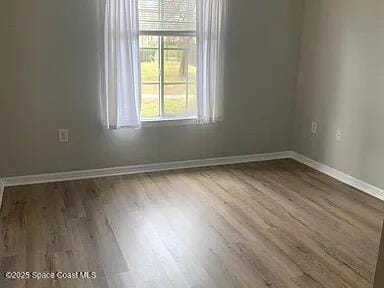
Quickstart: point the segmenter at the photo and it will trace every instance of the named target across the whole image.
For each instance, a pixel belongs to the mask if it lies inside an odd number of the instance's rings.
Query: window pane
[[[187,106],[186,101],[186,93],[187,89],[186,84],[181,84],[169,85],[169,84],[164,86],[164,113],[167,115],[183,115],[187,114],[186,107]]]
[[[159,81],[159,54],[157,49],[140,49],[141,70],[141,74],[142,82],[145,83],[155,83]]]
[[[196,84],[194,83],[192,83],[188,85],[188,102],[187,113],[191,115],[197,115],[197,109]]]
[[[197,81],[197,42],[196,37],[194,37],[190,39],[189,43],[189,47],[188,64],[189,64],[188,69],[189,77],[188,82],[192,83],[190,82],[196,83]]]
[[[164,36],[164,48],[169,49],[173,49],[177,48],[182,49],[188,48],[189,46],[193,46],[193,39],[197,37],[178,36]]]
[[[188,83],[196,83],[197,81],[197,70],[196,66],[193,66],[196,64],[189,64],[188,69]]]
[[[194,82],[196,77],[196,47],[194,43],[193,37],[164,37],[164,47],[165,45],[164,57],[165,83],[170,83],[174,84],[179,83]]]
[[[140,48],[156,48],[156,50],[159,46],[159,37],[157,36],[140,36]]]
[[[164,53],[164,71],[165,83],[185,83],[186,81],[186,68],[184,65],[184,51],[180,50],[165,50]]]
[[[140,53],[142,80],[142,109],[141,113],[143,118],[182,116],[191,116],[197,114],[196,87],[196,37],[162,36],[143,36],[140,36]],[[160,76],[161,66],[164,70],[164,79]],[[160,43],[162,43],[163,51],[160,50]],[[162,97],[161,91],[164,92]]]
[[[151,117],[156,117],[160,116],[160,110],[159,69],[159,36],[140,36],[140,56],[141,66],[142,88],[141,116],[146,118]]]
[[[159,91],[159,84],[143,84],[142,87],[142,99],[141,112],[141,116],[145,118],[154,117],[158,117],[160,116],[160,112]]]

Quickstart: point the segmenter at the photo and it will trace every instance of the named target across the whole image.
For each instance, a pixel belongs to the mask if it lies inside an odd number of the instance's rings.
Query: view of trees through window
[[[196,115],[196,37],[152,36],[142,36],[140,52],[142,77],[142,117],[153,117],[183,115]]]
[[[197,47],[195,34],[196,26],[196,0],[140,0],[140,28],[141,32],[140,41],[140,51],[142,86],[142,109],[141,113],[143,118],[163,117],[165,118],[191,116],[195,116],[197,112],[196,83]]]

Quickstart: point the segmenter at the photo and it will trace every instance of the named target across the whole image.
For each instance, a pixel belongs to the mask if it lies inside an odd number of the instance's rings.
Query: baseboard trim
[[[105,177],[123,175],[142,173],[183,169],[204,167],[254,162],[272,160],[284,159],[291,158],[342,182],[366,193],[374,197],[384,201],[384,190],[381,189],[326,165],[311,159],[295,152],[288,151],[282,152],[225,157],[193,160],[172,162],[129,166],[109,168],[76,171],[25,176],[11,177],[0,179],[0,204],[5,186],[6,187],[57,182]]]
[[[282,152],[237,156],[203,159],[183,161],[151,164],[127,166],[121,167],[98,169],[87,170],[68,172],[45,174],[26,176],[13,177],[3,178],[4,185],[5,187],[26,185],[56,182],[104,177],[142,173],[182,169],[214,166],[241,163],[255,162],[260,161],[273,160],[290,158],[291,152],[289,151]]]
[[[327,175],[340,181],[355,188],[364,192],[374,197],[384,201],[384,190],[374,186],[354,177],[344,173],[338,170],[316,161],[295,152],[291,152],[291,158],[308,166]]]

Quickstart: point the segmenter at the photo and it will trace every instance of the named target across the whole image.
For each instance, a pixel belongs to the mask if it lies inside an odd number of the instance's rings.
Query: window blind
[[[156,32],[176,32],[180,31],[185,32],[196,32],[196,0],[139,0],[139,23],[141,31]]]

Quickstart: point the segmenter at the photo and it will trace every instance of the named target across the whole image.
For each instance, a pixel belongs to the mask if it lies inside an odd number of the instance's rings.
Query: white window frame
[[[157,48],[159,52],[159,111],[160,117],[141,117],[141,121],[145,124],[142,126],[159,126],[157,122],[165,122],[161,126],[179,125],[190,124],[198,124],[198,112],[192,115],[168,115],[164,113],[164,102],[165,94],[164,92],[165,84],[185,84],[183,83],[165,83],[164,58],[164,51],[169,50],[182,50],[177,48],[164,48],[164,37],[193,37],[198,41],[197,31],[154,31],[140,30],[139,37],[144,36],[154,36],[159,37],[159,47]],[[186,101],[188,101],[188,85],[190,84],[187,78],[186,84]],[[150,84],[145,82],[141,81],[141,85]],[[138,48],[142,49],[141,47]]]

